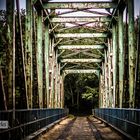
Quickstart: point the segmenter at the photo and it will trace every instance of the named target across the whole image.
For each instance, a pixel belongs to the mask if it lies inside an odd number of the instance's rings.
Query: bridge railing
[[[64,117],[68,114],[68,110],[66,109],[31,109],[27,110],[21,109],[23,110],[16,110],[15,113],[15,120],[12,120],[12,110],[6,111],[0,111],[0,121],[4,120],[7,121],[8,121],[9,128],[7,129],[0,129],[0,139],[17,140],[22,139],[27,136],[36,131]]]
[[[137,140],[140,139],[140,109],[126,109],[122,108],[124,109],[114,108],[116,109],[110,108],[101,108],[99,109],[94,109],[93,111],[93,115],[100,118],[113,126],[125,134],[131,139]]]

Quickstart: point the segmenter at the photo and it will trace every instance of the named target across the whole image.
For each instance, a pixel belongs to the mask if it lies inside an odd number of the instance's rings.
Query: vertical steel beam
[[[54,43],[54,39],[52,37],[51,39],[50,42],[51,40],[50,45],[50,49],[49,54],[50,52],[49,57],[49,63],[50,77],[50,83],[49,81],[50,85],[49,83],[50,93],[49,91],[50,97],[50,102],[49,107],[53,108],[54,106],[54,67],[55,63],[54,65],[55,60],[54,62],[55,52],[53,47]]]
[[[45,59],[44,57],[45,65],[45,97],[46,99],[45,100],[47,104],[47,107],[49,107],[49,48],[50,44],[49,35],[49,28],[48,23],[46,23],[45,28],[45,44],[44,55]]]
[[[57,62],[57,58],[58,50],[56,50],[55,59],[55,64],[56,68],[54,69],[56,69],[55,78],[55,108],[58,107],[58,75],[59,77],[58,73],[59,74],[58,70],[58,66],[59,64]]]
[[[57,60],[56,55],[56,51],[54,51],[54,60],[53,58],[54,64],[54,73],[53,79],[54,81],[53,86],[54,90],[53,88],[54,91],[53,96],[53,107],[56,108],[57,104],[57,67],[56,58]]]
[[[52,65],[52,75],[51,86],[52,90],[51,88],[52,93],[51,91],[52,97],[51,95],[52,98],[51,99],[52,105],[51,105],[53,109],[55,105],[54,106],[55,102],[55,82],[54,78],[55,74],[55,51],[53,47],[54,43],[54,38],[52,38],[52,45],[51,43],[52,47],[51,45],[52,49],[52,63],[51,61]]]
[[[123,11],[121,10],[119,10],[118,21],[118,35],[119,51],[119,107],[122,108],[123,103],[123,99],[124,83],[124,40],[123,35],[124,37],[123,27],[124,29],[123,20]]]
[[[103,107],[106,107],[106,95],[105,92],[106,94],[105,89],[105,82],[106,84],[105,77],[105,63],[103,63],[102,67],[103,79]]]
[[[103,104],[102,105],[103,101],[102,97],[103,91],[102,85],[103,83],[103,79],[102,81],[103,77],[103,76],[104,75],[100,74],[100,76],[99,80],[100,78],[99,83],[99,108],[101,108]]]
[[[115,107],[116,95],[117,81],[117,48],[118,50],[117,41],[117,32],[116,28],[117,28],[116,24],[114,25],[113,25],[112,29],[113,41],[113,45],[112,43],[113,47],[113,105],[114,103],[113,107]]]
[[[7,86],[7,97],[8,109],[11,109],[11,107],[16,108],[14,107],[15,101],[12,99],[15,99],[15,46],[14,42],[15,34],[14,30],[15,26],[14,21],[15,23],[14,16],[14,4],[15,4],[14,0],[7,0],[6,3],[7,24],[7,44],[8,44],[6,56],[7,60],[6,58],[6,68],[7,66],[6,70]]]
[[[140,57],[140,14],[137,20],[137,28],[138,30],[137,35],[136,39],[137,37],[137,48],[136,57],[136,61],[135,76],[135,82],[134,87],[135,101],[135,107],[137,108],[139,105],[139,94],[138,90],[139,92],[138,88],[139,90],[138,86],[139,88],[139,83],[138,82],[140,77],[139,74],[140,67],[139,69]]]
[[[32,101],[33,103],[32,99],[33,95],[32,95],[33,75],[33,71],[32,56],[32,0],[26,0],[26,20],[25,29],[26,27],[25,32],[25,60],[26,72],[27,88],[27,92],[28,100],[29,108],[32,108]]]
[[[105,95],[103,94],[103,90],[104,90],[103,84],[105,83],[103,82],[104,75],[103,75],[103,69],[102,69],[102,72],[100,73],[100,76],[99,76],[99,108],[102,108],[103,107],[103,95]],[[102,62],[102,66],[103,66],[103,62]],[[103,68],[103,67],[102,68]]]
[[[42,11],[40,11],[38,12],[37,21],[37,48],[36,53],[37,57],[36,55],[37,61],[37,72],[38,88],[39,104],[39,107],[42,108],[43,106],[43,60],[42,45]]]
[[[101,107],[105,107],[105,102],[106,104],[105,100],[106,102],[105,97],[105,79],[104,81],[105,77],[105,64],[106,63],[102,62],[102,74],[100,76],[100,90],[101,94],[100,92],[101,96],[101,103],[100,107],[103,108]]]
[[[109,57],[110,53],[109,55],[109,49],[107,52],[107,82],[108,80],[107,85],[108,83],[107,87],[108,91],[107,96],[107,107],[110,107],[110,86],[111,88],[110,83],[110,66]],[[109,44],[108,45],[109,47]]]
[[[134,31],[135,33],[134,28],[134,1],[132,0],[128,0],[128,11],[129,17],[128,32],[128,37],[130,38],[128,38],[129,58],[129,107],[132,108],[135,106],[134,88],[135,67],[134,62],[135,64],[135,56],[134,58],[135,53],[134,38]]]
[[[49,57],[49,98],[48,99],[49,103],[48,108],[51,108],[52,106],[52,99],[51,101],[52,97],[52,87],[51,89],[52,83],[51,85],[52,81],[52,67],[50,63],[51,59]]]
[[[64,108],[64,75],[62,75],[61,78],[61,86],[62,84],[61,89],[61,108]]]
[[[60,109],[62,106],[62,76],[60,76]]]
[[[109,96],[108,94],[109,98],[109,107],[113,107],[112,103],[113,105],[112,98],[112,40],[110,37],[108,40],[108,57],[107,55],[108,59],[108,74],[109,88],[108,86],[109,92]]]
[[[108,104],[109,99],[108,98],[108,91],[109,93],[108,86],[108,65],[107,54],[107,50],[103,51],[105,52],[105,66],[104,64],[105,68],[105,77],[104,75],[105,79],[105,107],[109,107]]]
[[[61,96],[60,92],[61,94],[60,89],[60,63],[58,63],[58,90],[57,88],[58,92],[58,107],[62,107],[60,106],[61,104],[60,105],[61,102]]]

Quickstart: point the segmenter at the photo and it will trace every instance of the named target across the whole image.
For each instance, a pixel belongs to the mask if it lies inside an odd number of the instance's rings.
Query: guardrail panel
[[[25,110],[27,109],[21,110],[16,110],[15,114],[16,118],[15,120],[12,120],[12,110],[6,111],[0,111],[0,120],[7,120],[9,123],[9,128],[4,130],[0,129],[0,139],[17,140],[21,139],[38,130],[46,126],[63,117],[67,115],[68,114],[68,110],[66,109],[61,109],[57,108],[59,109],[35,109]]]
[[[137,140],[140,139],[140,109],[127,109],[121,108],[123,109],[117,108],[102,108],[98,109],[95,109],[92,111],[94,115],[104,120],[110,124],[114,126],[124,132],[131,137]]]

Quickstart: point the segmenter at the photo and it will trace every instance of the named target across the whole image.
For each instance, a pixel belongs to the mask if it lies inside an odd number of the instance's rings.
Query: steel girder
[[[58,49],[62,50],[69,49],[67,50],[76,49],[104,49],[105,47],[105,45],[62,45],[58,46]]]
[[[97,75],[98,77],[100,72],[99,70],[91,69],[71,69],[73,70],[69,69],[71,70],[64,70],[63,72],[66,74],[70,74],[71,73],[76,74],[77,73],[79,74],[84,73],[88,73],[86,74],[91,73],[89,74],[93,73]]]
[[[107,36],[107,34],[105,33],[63,33],[59,34],[56,34],[56,38],[92,38],[97,37],[98,39],[98,37],[102,38],[106,38]]]
[[[117,6],[117,4],[113,2],[102,2],[104,1],[100,2],[99,1],[93,2],[94,1],[89,2],[91,1],[77,2],[51,2],[51,1],[49,2],[45,0],[41,0],[43,1],[43,4],[42,5],[44,9],[86,9],[84,8],[89,9],[96,9],[101,8],[99,9],[110,8],[116,8]]]
[[[61,63],[98,63],[102,62],[102,59],[61,59]]]
[[[70,17],[55,17],[51,19],[51,22],[56,23],[71,23],[75,22],[73,23],[78,22],[110,22],[111,19],[108,17],[103,17],[99,16],[101,17],[93,17],[95,18],[91,17],[78,17],[80,18],[76,17],[77,18],[73,17],[72,18]]]

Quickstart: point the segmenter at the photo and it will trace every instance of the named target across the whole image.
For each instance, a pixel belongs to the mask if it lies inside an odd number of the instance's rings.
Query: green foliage
[[[86,88],[85,86],[86,90],[83,94],[82,92],[82,98],[88,100],[92,100],[94,98],[98,98],[98,88],[93,88],[86,86]]]
[[[98,106],[98,88],[99,80],[95,74],[68,74],[65,78],[64,85],[65,83],[65,99],[67,106],[76,106],[74,107],[78,106],[77,101],[77,97],[78,99],[77,95],[79,92],[79,102],[83,100],[85,101],[92,102],[90,103],[94,106]],[[72,100],[74,100],[74,103],[72,103]]]

